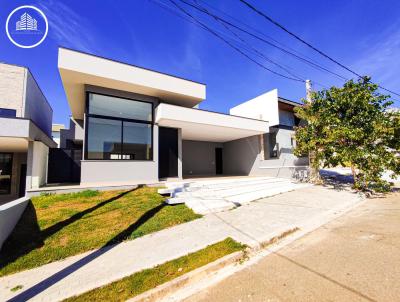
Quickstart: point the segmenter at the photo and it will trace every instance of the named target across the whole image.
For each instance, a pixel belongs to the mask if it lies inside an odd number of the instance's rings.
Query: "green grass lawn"
[[[169,206],[164,204],[165,197],[158,194],[156,188],[144,187],[129,191],[111,191],[101,192],[88,190],[77,193],[54,195],[45,195],[32,198],[15,229],[4,245],[0,253],[0,276],[36,267],[77,254],[125,240],[129,240],[182,223],[201,217],[184,205]]]
[[[92,290],[81,295],[64,300],[64,302],[95,301],[124,301],[171,280],[191,271],[214,261],[224,256],[243,249],[246,247],[230,238],[228,238],[223,241],[209,246],[204,249],[198,251],[165,263],[157,266],[153,268],[144,270],[99,288]]]

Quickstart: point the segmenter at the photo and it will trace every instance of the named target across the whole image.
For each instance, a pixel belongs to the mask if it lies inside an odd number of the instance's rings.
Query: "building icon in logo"
[[[21,15],[20,20],[16,22],[16,30],[19,31],[26,31],[24,30],[32,31],[36,31],[37,29],[37,20],[33,18],[27,13],[25,11],[25,13]]]

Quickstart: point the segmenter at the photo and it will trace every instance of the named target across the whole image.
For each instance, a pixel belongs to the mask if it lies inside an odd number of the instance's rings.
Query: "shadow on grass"
[[[165,207],[164,202],[146,212],[136,221],[127,228],[119,233],[106,243],[99,249],[94,251],[72,264],[66,267],[60,271],[47,278],[30,288],[24,291],[13,298],[8,300],[9,301],[17,302],[18,301],[26,301],[34,297],[45,290],[76,271],[97,258],[114,248],[120,242],[128,238],[131,234],[133,232],[157,214],[161,210]]]
[[[86,215],[120,198],[136,189],[125,191],[92,207],[78,213],[43,230],[40,230],[35,209],[31,201],[28,204],[15,229],[5,243],[0,253],[0,270],[8,264],[27,254],[33,250],[42,247],[46,239],[71,224],[77,221]]]

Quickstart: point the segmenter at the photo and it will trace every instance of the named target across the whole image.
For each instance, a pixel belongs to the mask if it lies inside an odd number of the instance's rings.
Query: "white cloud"
[[[371,37],[367,40],[363,42],[366,48],[365,52],[361,54],[360,59],[355,62],[352,66],[353,69],[364,75],[372,76],[372,80],[391,90],[398,92],[400,91],[400,79],[398,75],[400,68],[400,28],[398,23],[387,30],[382,34],[381,38]],[[398,99],[400,97],[394,96],[393,97]]]
[[[83,51],[92,53],[96,53],[97,51],[96,43],[94,37],[94,29],[90,22],[75,12],[70,7],[59,1],[54,1],[53,0],[46,2],[42,2],[39,6],[43,11],[47,17],[49,22],[49,37],[55,40],[58,45],[69,47]]]

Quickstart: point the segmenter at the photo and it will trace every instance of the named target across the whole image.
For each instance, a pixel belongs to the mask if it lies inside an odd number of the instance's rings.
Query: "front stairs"
[[[228,178],[194,181],[170,182],[165,183],[167,188],[159,189],[158,193],[171,196],[165,202],[171,205],[184,203],[196,213],[201,214],[205,214],[219,212],[229,210],[239,206],[247,204],[255,200],[279,194],[308,186],[310,184],[292,182],[294,181],[288,179],[272,177],[245,177],[241,178]]]

